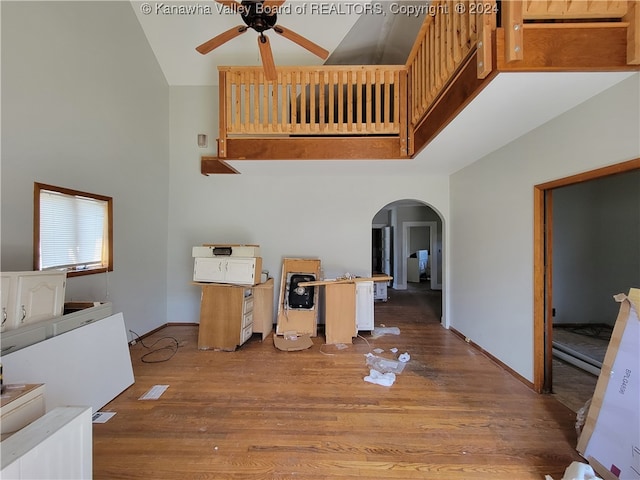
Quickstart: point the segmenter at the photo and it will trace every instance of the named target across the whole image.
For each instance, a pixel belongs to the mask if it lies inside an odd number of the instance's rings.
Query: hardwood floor
[[[147,346],[163,336],[173,336],[180,346],[174,356],[162,363],[143,363],[140,358],[148,351],[139,343],[131,348],[136,383],[102,410],[117,412],[106,424],[94,424],[94,478],[99,479],[425,479],[540,480],[547,474],[559,479],[570,462],[581,459],[576,450],[575,414],[551,396],[538,395],[438,323],[440,299],[436,291],[419,296],[391,290],[389,302],[376,304],[376,326],[399,327],[400,335],[360,336],[347,349],[323,344],[324,336],[314,337],[312,349],[296,352],[277,351],[270,336],[262,343],[257,334],[235,352],[197,351],[197,326],[170,326],[143,340]],[[363,381],[368,372],[364,355],[377,347],[386,350],[380,356],[390,356],[392,346],[412,357],[390,388]],[[158,400],[137,400],[157,383],[170,386]],[[161,350],[145,360],[170,356],[170,350]],[[173,343],[167,338],[154,347]]]
[[[588,400],[593,397],[598,378],[598,376],[583,370],[554,356],[552,380],[553,384],[553,395],[561,402],[576,412],[583,408]],[[554,326],[553,333],[554,343],[557,342],[599,362],[603,362],[609,342],[612,330],[611,326],[603,325],[568,327]]]

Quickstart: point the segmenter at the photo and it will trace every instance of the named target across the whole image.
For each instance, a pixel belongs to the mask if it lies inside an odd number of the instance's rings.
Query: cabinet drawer
[[[243,315],[242,326],[243,329],[253,324],[253,313],[252,311]]]
[[[245,328],[243,328],[241,332],[240,345],[244,344],[252,335],[252,323]]]
[[[248,297],[245,297],[243,307],[243,314],[245,314],[253,311],[254,305],[254,298],[252,295]]]
[[[47,328],[46,324],[28,325],[19,329],[10,330],[4,333],[0,339],[1,350],[2,354],[7,354],[13,352],[30,345],[37,343],[46,339],[47,337]]]

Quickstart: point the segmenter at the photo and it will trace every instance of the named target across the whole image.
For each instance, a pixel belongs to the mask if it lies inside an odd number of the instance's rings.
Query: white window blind
[[[106,266],[107,258],[106,252],[108,228],[108,202],[101,200],[46,190],[40,190],[40,269],[64,267],[78,269]]]

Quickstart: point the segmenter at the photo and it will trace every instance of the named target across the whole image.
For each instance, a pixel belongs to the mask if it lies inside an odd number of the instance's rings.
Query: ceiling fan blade
[[[291,30],[286,28],[278,25],[272,28],[279,34],[292,41],[316,55],[323,59],[325,59],[329,56],[329,52],[323,48],[302,36],[296,33]]]
[[[206,54],[230,40],[234,38],[247,31],[247,27],[243,25],[239,25],[241,26],[234,27],[220,34],[195,48],[200,54]]]
[[[275,64],[269,40],[265,35],[258,35],[258,42],[260,54],[262,60],[264,71],[265,76],[267,80],[272,81],[277,80],[277,73]]]

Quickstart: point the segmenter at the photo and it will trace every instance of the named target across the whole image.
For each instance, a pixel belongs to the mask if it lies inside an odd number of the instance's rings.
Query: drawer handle
[[[20,323],[24,323],[26,316],[27,315],[26,310],[24,305],[21,305],[22,316],[20,322]]]
[[[2,310],[2,319],[1,326],[4,326],[7,320],[7,314],[6,307],[3,307]]]

